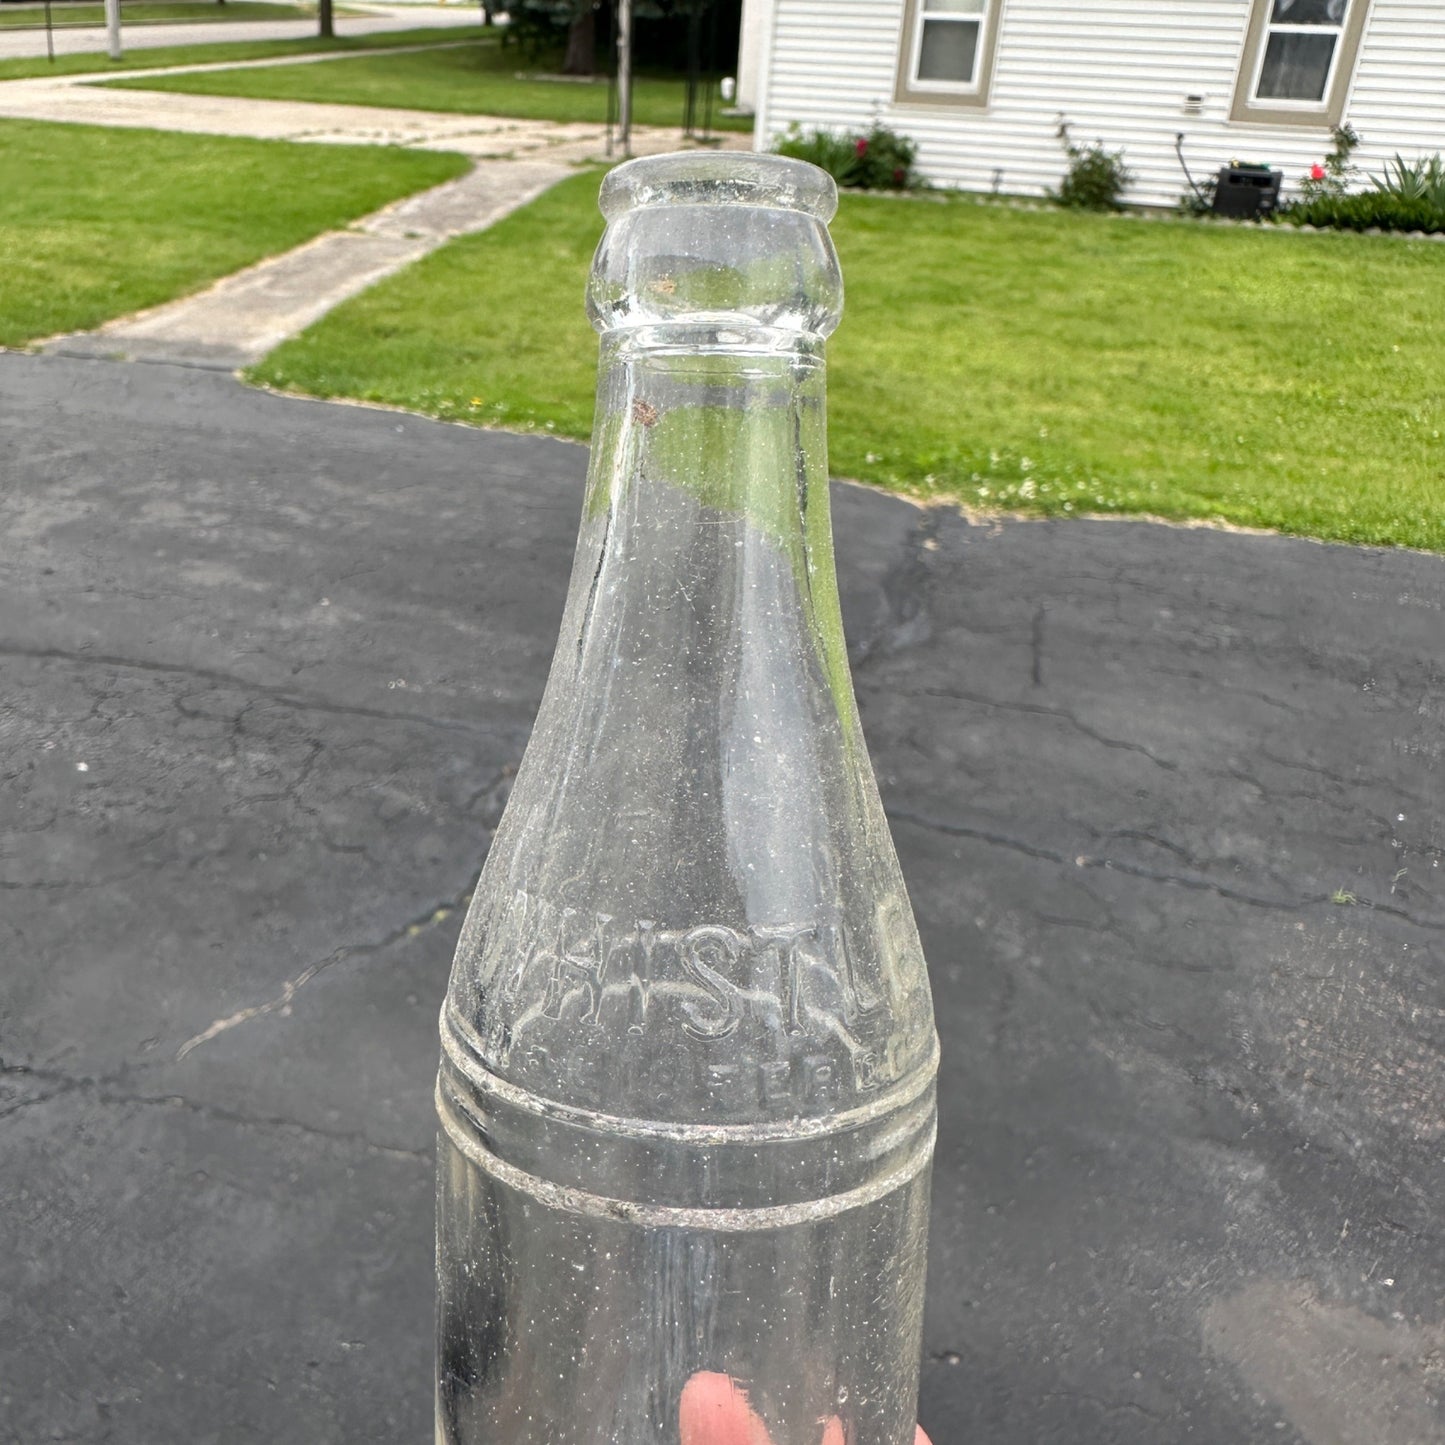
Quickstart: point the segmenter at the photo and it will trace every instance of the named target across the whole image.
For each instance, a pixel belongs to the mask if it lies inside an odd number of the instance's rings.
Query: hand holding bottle
[[[714,1372],[698,1372],[691,1377],[683,1391],[680,1406],[681,1445],[773,1445],[766,1426],[751,1406],[745,1392],[727,1375]],[[845,1445],[841,1421],[836,1416],[825,1423],[821,1445]],[[922,1428],[918,1427],[914,1445],[931,1445]]]

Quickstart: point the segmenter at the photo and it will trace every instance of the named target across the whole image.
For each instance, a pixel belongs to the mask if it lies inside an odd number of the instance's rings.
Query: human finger
[[[725,1373],[703,1371],[695,1374],[689,1379],[682,1393],[679,1416],[681,1445],[771,1445],[765,1424],[753,1409],[744,1390]]]
[[[830,1418],[825,1429],[822,1445],[846,1445],[842,1422],[837,1416]],[[920,1425],[916,1430],[914,1445],[931,1445],[930,1441]]]
[[[752,1408],[745,1391],[725,1373],[704,1371],[693,1375],[684,1388],[680,1406],[680,1425],[681,1445],[772,1445],[765,1424]],[[842,1422],[834,1415],[826,1424],[821,1445],[846,1445]],[[932,1445],[921,1426],[916,1429],[915,1445]]]

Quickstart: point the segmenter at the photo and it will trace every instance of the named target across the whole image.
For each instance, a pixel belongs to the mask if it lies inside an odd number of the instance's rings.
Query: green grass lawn
[[[330,52],[343,53],[408,46],[431,46],[464,41],[489,34],[481,26],[448,28],[424,27],[323,40],[315,36],[269,41],[224,41],[199,45],[146,48],[127,53],[120,62],[110,61],[106,55],[93,53],[58,56],[53,63],[43,56],[0,60],[0,80],[64,74],[129,71],[180,65],[276,58],[292,55]]]
[[[314,14],[314,9],[291,4],[270,3],[266,0],[228,0],[224,5],[212,0],[182,0],[170,3],[128,3],[124,0],[121,6],[122,25],[142,23],[219,22],[249,20],[300,19]],[[51,8],[55,28],[105,24],[104,4],[55,3]],[[45,28],[44,7],[0,5],[0,28]]]
[[[269,67],[116,81],[112,84],[134,88],[271,99],[317,101],[563,121],[604,123],[607,115],[608,85],[605,77],[587,82],[546,76],[560,61],[560,55],[529,61],[518,45],[505,46],[490,38],[470,46],[348,60],[345,64]],[[681,125],[684,105],[684,82],[678,78],[642,75],[634,83],[633,118],[641,125]],[[714,128],[750,129],[752,122],[716,116]]]
[[[467,160],[457,155],[373,147],[334,147],[8,120],[0,124],[0,345],[13,346],[58,332],[89,328],[109,319],[192,291],[230,272],[466,170]]]
[[[1445,247],[1400,239],[1132,221],[1051,210],[1019,210],[962,199],[902,200],[848,195],[833,226],[849,290],[844,323],[830,345],[830,435],[833,473],[985,508],[1054,514],[1123,513],[1215,519],[1338,540],[1445,548]],[[582,312],[583,279],[602,223],[595,210],[596,174],[573,178],[486,233],[459,240],[346,304],[266,359],[253,375],[280,388],[377,400],[455,419],[586,437],[591,423],[595,344]]]

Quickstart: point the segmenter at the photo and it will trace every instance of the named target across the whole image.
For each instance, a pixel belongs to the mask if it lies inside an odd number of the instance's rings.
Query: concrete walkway
[[[460,152],[479,162],[467,176],[390,206],[342,232],[325,234],[282,256],[267,259],[195,295],[107,324],[94,333],[56,338],[46,348],[68,355],[167,361],[225,369],[247,366],[351,296],[460,234],[483,229],[568,175],[576,164],[607,159],[604,126],[439,112],[120,89],[96,85],[91,75],[49,77],[0,83],[0,116],[323,144],[374,144]],[[680,130],[640,127],[633,132],[633,152],[646,154],[678,149],[688,143]],[[751,138],[731,133],[720,144],[745,149]],[[303,56],[282,63],[330,63],[335,57]],[[209,64],[175,68],[187,72],[239,67]],[[156,75],[155,71],[128,71],[121,76]]]
[[[308,38],[317,34],[317,20],[312,16],[278,20],[135,25],[122,24],[123,51],[174,46],[265,40]],[[444,29],[477,24],[480,13],[475,6],[402,5],[368,7],[367,15],[344,15],[337,19],[336,28],[341,36],[369,35],[394,30],[430,27]],[[57,55],[105,52],[107,34],[103,26],[63,27],[54,30],[54,48]],[[48,54],[44,29],[0,29],[0,59],[42,57]]]
[[[492,161],[449,183],[387,207],[348,230],[327,233],[286,254],[260,262],[195,295],[108,324],[97,331],[59,338],[45,348],[58,354],[133,360],[161,360],[231,371],[251,364],[347,299],[460,234],[485,228],[572,172],[558,160]]]
[[[70,75],[0,82],[0,117],[317,143],[393,145],[460,152],[481,159],[566,150],[568,160],[601,153],[605,142],[605,127],[589,123],[563,123],[448,112],[115,88],[98,83],[95,75]],[[279,64],[345,63],[346,58],[326,55],[240,63],[220,63],[106,74],[105,81]],[[646,151],[664,139],[669,146],[677,144],[680,133],[669,128],[634,129],[634,149]],[[722,144],[748,146],[749,136],[729,132]]]

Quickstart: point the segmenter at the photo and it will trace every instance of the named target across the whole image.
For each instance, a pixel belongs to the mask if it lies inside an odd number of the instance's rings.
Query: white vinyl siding
[[[1121,149],[1136,179],[1126,198],[1141,204],[1173,205],[1186,187],[1174,150],[1176,132],[1185,133],[1185,156],[1198,180],[1234,159],[1267,162],[1282,170],[1288,187],[1330,148],[1328,130],[1229,120],[1253,7],[1251,0],[1104,0],[1081,7],[1075,0],[994,0],[998,30],[987,107],[973,110],[893,100],[906,19],[903,0],[775,0],[766,89],[759,99],[759,145],[789,126],[867,129],[876,119],[916,140],[921,170],[937,184],[1036,195],[1058,184],[1066,164],[1055,132],[1065,116],[1077,141]],[[1353,78],[1349,76],[1344,116],[1365,138],[1356,158],[1364,170],[1379,170],[1397,150],[1408,157],[1445,149],[1445,6],[1439,0],[1372,0]]]

